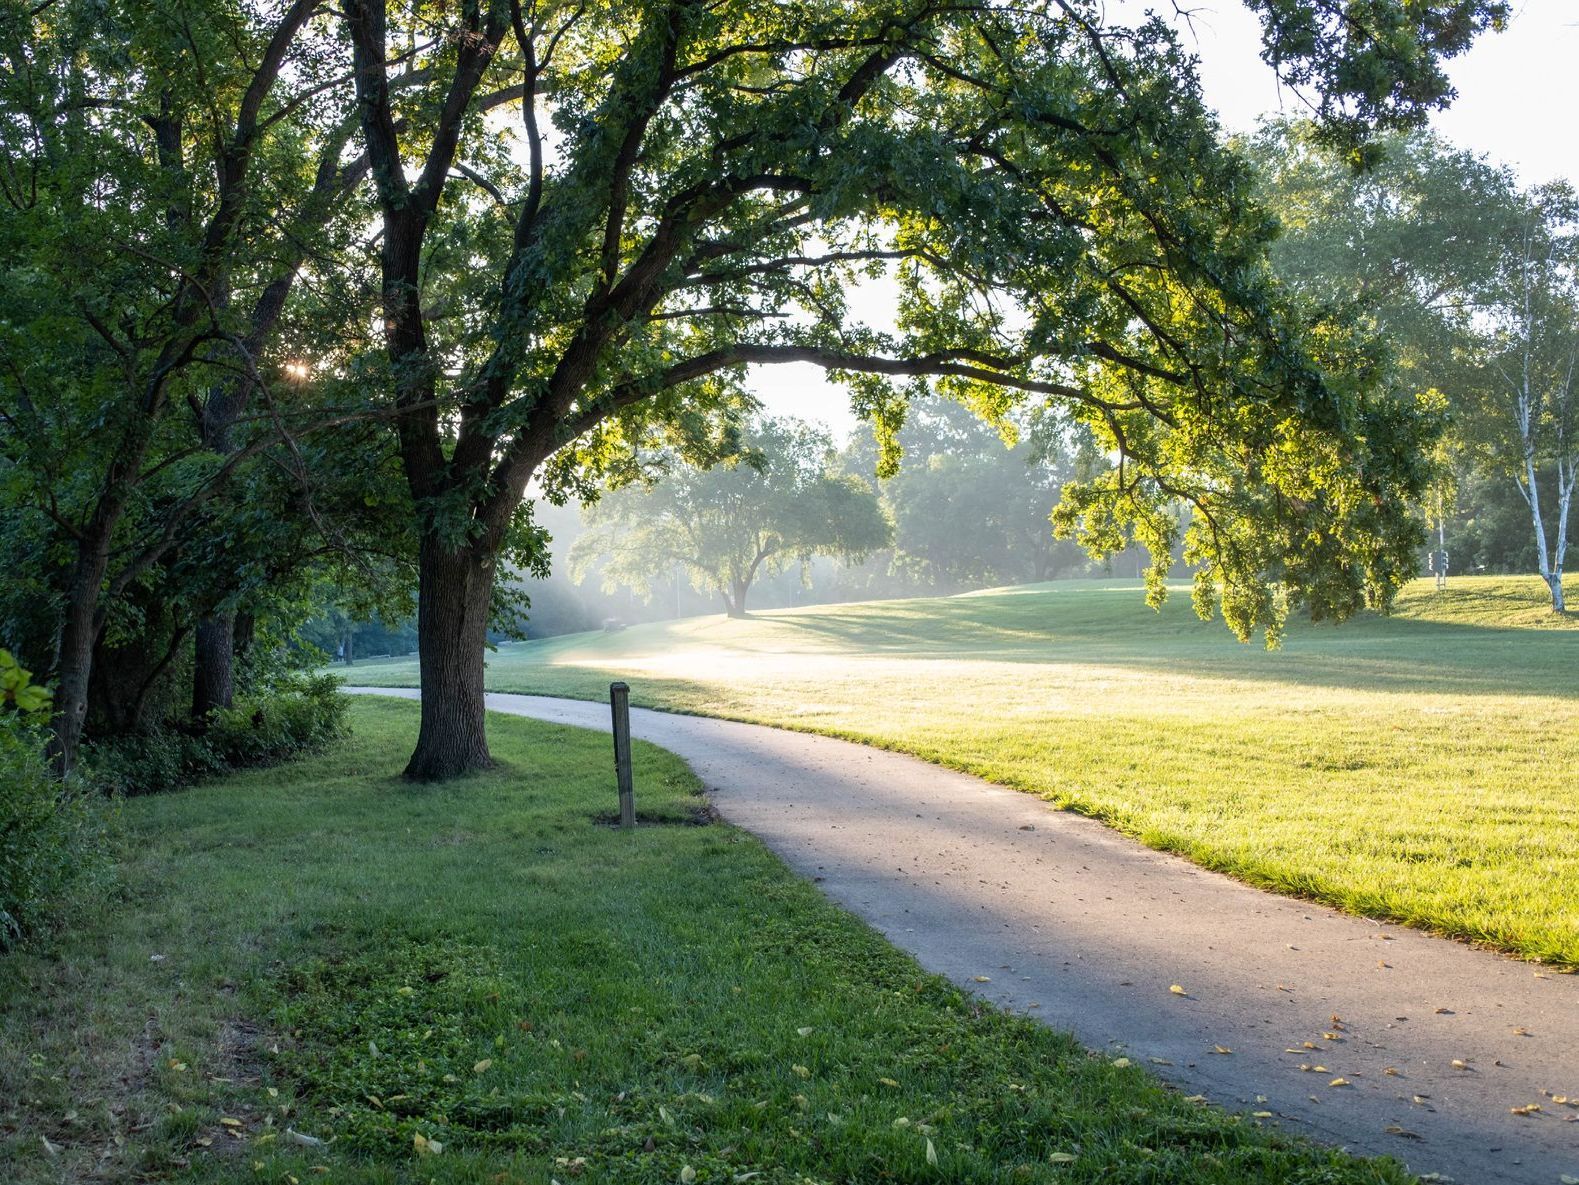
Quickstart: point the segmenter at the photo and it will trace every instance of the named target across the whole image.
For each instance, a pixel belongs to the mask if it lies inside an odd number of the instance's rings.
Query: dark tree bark
[[[203,721],[216,709],[232,707],[234,684],[233,672],[235,615],[231,613],[220,613],[200,619],[195,634],[192,715],[196,721]]]
[[[749,584],[745,579],[735,579],[732,583],[732,589],[723,594],[727,615],[732,618],[743,619],[747,617],[745,605]]]
[[[492,591],[493,563],[490,551],[448,548],[429,537],[422,541],[419,572],[418,650],[422,695],[420,730],[416,748],[405,771],[405,778],[417,781],[437,781],[493,766],[485,735],[484,660]]]

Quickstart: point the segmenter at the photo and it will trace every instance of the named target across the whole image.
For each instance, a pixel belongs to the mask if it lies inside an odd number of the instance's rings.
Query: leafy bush
[[[77,782],[63,784],[53,776],[45,756],[45,731],[49,700],[48,692],[31,683],[29,672],[19,666],[9,652],[0,649],[0,950],[41,932],[62,905],[73,882],[94,878],[105,862],[105,829],[99,808]]]
[[[171,789],[232,769],[273,764],[317,750],[346,734],[347,698],[338,690],[340,681],[332,676],[289,675],[276,678],[262,691],[237,697],[233,708],[215,711],[203,731],[165,726],[136,735],[95,742],[86,746],[84,765],[92,782],[109,791],[133,796]]]

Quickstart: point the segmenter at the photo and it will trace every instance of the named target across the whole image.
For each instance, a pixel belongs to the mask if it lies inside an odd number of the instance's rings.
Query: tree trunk
[[[1562,569],[1556,569],[1548,576],[1546,581],[1551,592],[1553,613],[1564,614],[1566,610],[1562,579]]]
[[[73,568],[60,638],[50,753],[56,773],[64,778],[74,767],[86,719],[94,652],[102,625],[98,611],[103,582],[108,569],[110,535],[119,517],[120,501],[104,497],[79,543],[77,559]]]
[[[418,647],[421,688],[421,724],[416,748],[404,773],[407,780],[436,782],[493,765],[486,741],[483,681],[484,660],[494,564],[491,555],[479,555],[472,549],[453,550],[427,537],[422,542],[419,563]]]
[[[201,723],[215,709],[232,707],[233,701],[234,613],[223,613],[201,619],[197,625],[194,650],[195,664],[193,686],[192,717]]]
[[[730,618],[743,619],[747,617],[746,608],[746,597],[749,586],[749,582],[736,578],[732,583],[732,593],[726,592],[722,595],[725,601],[727,614]]]

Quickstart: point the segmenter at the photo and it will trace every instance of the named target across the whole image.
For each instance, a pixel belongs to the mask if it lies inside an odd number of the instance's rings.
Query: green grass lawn
[[[773,611],[744,622],[710,617],[505,647],[490,658],[488,681],[493,690],[594,697],[614,678],[628,679],[636,703],[830,733],[917,754],[1091,814],[1144,841],[1262,886],[1445,932],[1555,963],[1579,966],[1579,618],[1554,619],[1536,578],[1456,578],[1444,595],[1416,581],[1390,618],[1367,616],[1340,626],[1294,624],[1279,652],[1236,643],[1219,623],[1196,620],[1182,587],[1159,615],[1146,609],[1135,583],[1071,582],[953,597]],[[358,682],[415,685],[415,663],[360,664],[347,673]]]
[[[613,803],[606,737],[501,717],[491,723],[500,770],[440,788],[412,788],[396,778],[417,723],[411,703],[359,702],[353,741],[323,757],[127,803],[119,900],[80,922],[55,950],[0,959],[0,1178],[29,1185],[66,1180],[312,1183],[704,1182],[816,1182],[1395,1183],[1411,1179],[1390,1162],[1362,1162],[1300,1144],[1162,1088],[1142,1070],[1082,1050],[1069,1038],[982,1005],[917,966],[793,875],[749,836],[698,814],[697,782],[677,759],[647,745],[635,749],[644,809],[665,822],[625,834],[594,820]]]

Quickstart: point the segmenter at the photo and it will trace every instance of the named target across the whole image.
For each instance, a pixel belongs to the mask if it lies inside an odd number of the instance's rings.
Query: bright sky
[[[1453,106],[1432,119],[1437,132],[1455,143],[1515,168],[1526,184],[1564,178],[1579,181],[1579,100],[1573,90],[1573,63],[1579,59],[1579,4],[1572,0],[1514,0],[1514,17],[1506,33],[1482,37],[1468,54],[1449,65],[1458,96]],[[1184,41],[1200,56],[1204,93],[1229,131],[1248,131],[1265,114],[1303,112],[1298,97],[1281,90],[1271,70],[1261,60],[1259,22],[1238,0],[1180,0],[1192,13],[1193,29],[1183,29]],[[751,385],[771,413],[821,421],[841,438],[856,426],[845,393],[823,380],[820,369],[807,365],[757,368]],[[1173,6],[1165,0],[1108,0],[1110,20],[1119,24],[1154,6],[1171,15]],[[888,321],[875,290],[867,318],[878,324]]]

